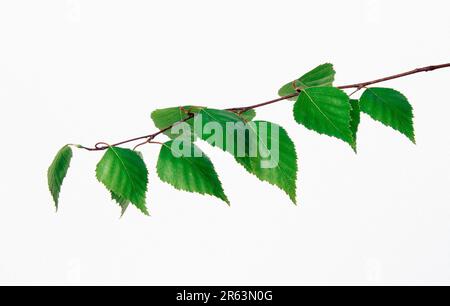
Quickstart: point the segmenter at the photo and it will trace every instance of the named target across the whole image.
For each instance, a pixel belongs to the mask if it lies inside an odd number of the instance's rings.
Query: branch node
[[[110,145],[104,142],[100,142],[96,144],[95,145],[95,149],[98,150],[104,150],[111,147]]]

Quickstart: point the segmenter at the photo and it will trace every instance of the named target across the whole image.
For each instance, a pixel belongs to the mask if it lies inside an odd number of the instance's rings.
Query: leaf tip
[[[227,196],[223,193],[220,197],[220,199],[224,201],[227,205],[229,207],[231,207],[231,203]]]
[[[140,207],[139,208],[139,209],[145,216],[149,217],[151,216],[146,206],[145,207],[145,203],[144,206]]]
[[[295,193],[290,195],[289,196],[294,206],[298,206],[297,198]]]

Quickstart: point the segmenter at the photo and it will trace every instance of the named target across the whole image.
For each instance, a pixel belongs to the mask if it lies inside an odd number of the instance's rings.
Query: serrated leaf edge
[[[220,188],[221,188],[221,192],[223,193],[224,198],[204,192],[197,191],[193,191],[185,189],[184,188],[175,186],[169,182],[161,178],[161,175],[160,171],[156,165],[156,171],[161,181],[173,187],[174,189],[185,192],[199,194],[203,196],[206,196],[219,199],[223,201],[229,206],[231,206],[231,204],[226,194],[219,176],[210,158],[202,151],[203,157],[204,157],[212,164],[214,171],[217,176]],[[162,145],[165,146],[170,149],[172,149],[165,143]],[[192,164],[190,160],[186,159],[188,162]],[[201,169],[200,172],[204,173]]]
[[[135,203],[131,201],[130,201],[133,205],[141,211],[144,215],[149,216],[150,216],[149,212],[146,206],[146,201],[145,201],[143,206],[141,207],[140,203]],[[97,164],[96,173],[96,177],[99,182],[110,192],[114,192],[113,191],[108,188],[105,183],[100,180],[97,174],[98,165]],[[115,150],[115,148],[113,147],[109,147],[114,153],[120,161],[126,170],[125,164],[124,164],[122,160]],[[146,187],[145,194],[147,194],[148,190],[148,176],[145,183]],[[115,192],[118,195],[124,198],[127,198],[122,194],[118,194],[120,193]],[[132,152],[136,153],[142,160],[142,156],[141,156],[135,151]],[[126,171],[129,178],[131,177],[127,169]],[[145,169],[148,174],[148,170],[146,166]],[[133,190],[135,189],[134,185],[134,181],[133,184]],[[144,164],[145,166],[145,161]]]
[[[271,185],[281,190],[288,195],[288,196],[295,205],[297,205],[297,191],[298,169],[298,157],[295,145],[291,139],[286,130],[286,133],[288,137],[291,141],[293,145],[295,155],[296,167],[296,175],[294,179],[294,186],[293,195],[289,194],[289,192],[276,184],[269,181],[260,179],[256,174],[251,172],[246,166],[242,164],[235,158],[238,163],[239,164],[250,174],[256,177],[259,181],[270,184]],[[266,144],[264,143],[265,149],[269,150]],[[260,138],[256,132],[258,139]],[[282,128],[281,126],[277,124],[280,128]],[[283,174],[285,173],[283,172],[279,172]],[[280,169],[278,164],[277,167]],[[271,123],[271,122],[266,121],[266,122]],[[246,157],[249,158],[251,157]]]
[[[351,131],[351,123],[350,125],[351,119],[349,122],[348,126],[350,134],[349,135],[352,140],[352,142],[350,143],[344,140],[333,135],[329,135],[325,133],[317,131],[304,125],[296,120],[295,121],[303,126],[309,130],[319,134],[322,135],[338,139],[338,140],[343,141],[348,144],[352,147],[352,143],[356,142],[353,138]],[[318,107],[315,103],[314,104],[327,119],[331,122],[332,122]],[[327,88],[325,87],[311,87],[306,89],[301,92],[302,93],[309,89],[314,88]],[[348,113],[349,117],[351,117],[351,109],[352,109],[351,105],[350,105]],[[334,87],[329,87],[331,88],[335,88],[339,90],[343,93],[348,97],[347,93],[346,93],[338,88]],[[337,130],[341,133],[343,132],[336,127],[335,126],[333,122],[332,124],[335,128]],[[294,114],[294,119],[295,117],[295,103],[293,112]],[[297,100],[296,104],[300,98],[300,94],[297,99]],[[308,99],[312,100],[310,96],[308,94]]]
[[[361,111],[367,115],[375,121],[380,123],[387,127],[408,138],[412,143],[416,145],[416,139],[414,125],[414,117],[415,119],[414,113],[414,109],[408,99],[404,94],[397,90],[390,88],[378,87],[375,87],[371,88],[366,88],[365,92],[366,91],[369,91],[373,93],[377,98],[382,99],[372,90],[375,88],[387,89],[392,90],[401,95],[407,102],[411,107],[411,119],[412,133],[411,138],[396,128],[393,127],[375,118],[370,114],[361,109]],[[385,103],[388,104],[390,103]]]
[[[49,190],[55,205],[56,212],[58,212],[59,206],[59,202],[61,190],[68,172],[71,166],[71,161],[73,157],[73,151],[71,147],[71,145],[64,145],[58,152],[47,171],[48,188]],[[50,171],[52,167],[54,162],[56,161],[56,157],[58,157],[59,153],[65,149],[67,148],[70,149],[70,155],[68,163],[68,167],[62,180],[59,188],[59,192],[55,195],[53,193],[49,185]]]

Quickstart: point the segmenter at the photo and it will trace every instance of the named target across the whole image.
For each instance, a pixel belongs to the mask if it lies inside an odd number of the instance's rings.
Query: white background
[[[76,151],[70,171],[62,190],[60,212],[56,214],[47,188],[46,171],[58,149],[69,142],[91,145],[98,141],[112,142],[155,131],[149,116],[153,109],[187,104],[204,105],[220,108],[246,105],[275,98],[279,86],[324,62],[335,63],[339,85],[372,79],[422,66],[450,62],[450,4],[448,0],[412,1],[373,0],[333,1],[200,0],[128,1],[73,0],[35,1],[2,0],[0,4],[0,128],[1,142],[0,175],[0,283],[5,284],[336,284],[395,284],[450,283],[450,171],[449,114],[450,110],[449,69],[415,76],[384,84],[403,91],[415,107],[417,146],[412,145],[405,137],[364,116],[359,135],[359,154],[355,155],[346,144],[328,137],[317,135],[293,122],[291,101],[258,110],[258,118],[282,123],[296,143],[299,156],[299,207],[293,206],[283,192],[249,175],[226,153],[203,146],[213,160],[232,204],[231,209],[217,199],[180,192],[159,181],[155,173],[158,146],[143,149],[150,171],[148,202],[152,217],[145,217],[132,207],[121,221],[117,205],[110,201],[107,191],[94,178],[94,168],[102,154]]]

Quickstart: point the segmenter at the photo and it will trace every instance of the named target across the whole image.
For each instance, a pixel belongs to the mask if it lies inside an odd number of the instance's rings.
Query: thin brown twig
[[[154,138],[168,131],[179,124],[184,123],[193,118],[195,114],[187,112],[187,117],[155,133],[148,135],[134,138],[111,145],[101,142],[97,143],[94,148],[79,146],[81,148],[90,151],[102,151],[107,149],[110,147],[114,147],[145,139],[145,141],[137,145],[135,149],[148,143],[152,143],[161,144],[161,143],[152,141]],[[435,65],[419,68],[406,72],[382,78],[370,81],[342,86],[338,86],[339,89],[350,89],[354,88],[356,89],[351,95],[368,86],[404,77],[424,72],[431,72],[439,69],[450,68],[450,63],[447,64]],[[276,103],[296,97],[301,93],[299,91],[293,94],[265,102],[243,107],[228,108],[227,111],[231,111],[240,114],[247,111]]]
[[[349,97],[351,97],[358,92],[364,88],[367,88],[365,87],[359,87],[357,88],[352,92],[349,94]]]

